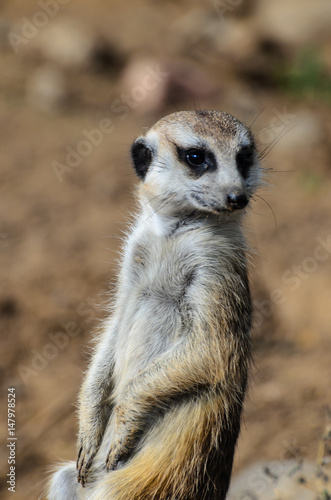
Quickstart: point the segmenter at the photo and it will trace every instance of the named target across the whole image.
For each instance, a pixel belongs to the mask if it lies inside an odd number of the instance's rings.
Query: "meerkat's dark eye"
[[[196,149],[195,150],[191,150],[187,152],[186,157],[187,162],[192,166],[195,167],[202,167],[203,165],[206,161],[206,156],[204,152],[200,150]],[[207,163],[206,165],[206,169],[208,167]]]
[[[206,149],[200,148],[192,148],[188,149],[180,146],[179,145],[175,145],[177,153],[177,156],[180,162],[189,167],[190,173],[193,177],[197,178],[206,173],[207,172],[211,172],[217,170],[217,165],[216,161],[215,156],[213,152]]]
[[[255,157],[255,150],[254,146],[250,145],[246,145],[248,146],[242,146],[240,150],[238,151],[236,155],[236,159],[237,167],[239,171],[244,178],[245,179],[247,178],[249,173],[249,169],[253,166]]]

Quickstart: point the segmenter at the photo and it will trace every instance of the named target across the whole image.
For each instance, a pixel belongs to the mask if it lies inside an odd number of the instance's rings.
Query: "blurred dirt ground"
[[[247,217],[247,234],[253,249],[251,278],[256,314],[254,337],[255,364],[235,466],[236,472],[259,461],[298,457],[314,460],[326,420],[326,407],[330,404],[331,288],[331,140],[331,14],[329,1],[280,0],[272,5],[267,0],[231,1],[172,1],[140,0],[135,2],[70,0],[41,2],[14,0],[0,2],[0,260],[2,275],[0,294],[1,328],[1,438],[0,461],[2,499],[11,498],[7,488],[8,460],[7,391],[10,386],[16,389],[16,500],[37,499],[41,494],[48,470],[57,460],[74,460],[77,425],[74,406],[84,370],[87,366],[93,333],[105,315],[105,305],[116,281],[117,261],[121,240],[134,210],[134,187],[136,180],[130,166],[129,149],[133,139],[163,115],[180,109],[222,109],[251,125],[263,152],[267,148],[263,165],[269,185],[258,194]],[[147,71],[156,85],[148,92],[143,84]]]

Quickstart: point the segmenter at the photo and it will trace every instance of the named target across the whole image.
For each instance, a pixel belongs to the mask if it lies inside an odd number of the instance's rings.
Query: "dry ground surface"
[[[262,190],[247,216],[247,234],[253,249],[251,278],[256,312],[256,327],[253,334],[255,363],[235,465],[236,472],[256,462],[301,456],[314,461],[330,403],[331,357],[331,231],[330,100],[331,42],[329,38],[331,20],[327,2],[277,2],[278,9],[265,1],[247,1],[217,12],[217,2],[136,1],[129,5],[115,1],[71,1],[61,7],[60,12],[15,51],[6,37],[11,32],[22,34],[25,16],[30,21],[41,8],[37,2],[17,0],[0,3],[0,264],[2,268],[0,295],[1,326],[0,355],[1,393],[0,443],[1,499],[13,498],[7,490],[8,456],[7,439],[7,388],[16,387],[16,500],[38,499],[49,467],[60,459],[74,459],[76,431],[75,403],[83,373],[86,368],[94,332],[105,314],[105,304],[114,286],[121,239],[135,209],[134,188],[136,181],[129,160],[129,147],[133,139],[164,114],[178,109],[207,108],[228,111],[251,125],[263,151],[270,143],[275,145],[263,162],[270,185]],[[45,34],[53,25],[75,19],[99,49],[88,53],[84,61],[66,61],[46,50]],[[114,101],[140,84],[147,65],[154,68],[160,63],[169,76],[127,111],[127,117],[111,108]],[[112,120],[113,127],[77,164],[60,173],[54,162],[65,164],[68,146],[76,150],[86,131],[95,130],[105,118]],[[315,46],[316,63],[306,77],[282,85],[277,78],[277,68],[294,67],[302,48]],[[292,15],[295,29],[286,29]]]

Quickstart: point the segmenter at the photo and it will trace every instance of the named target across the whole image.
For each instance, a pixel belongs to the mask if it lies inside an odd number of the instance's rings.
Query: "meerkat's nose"
[[[246,195],[244,194],[227,194],[227,203],[229,208],[234,210],[238,209],[242,209],[246,207],[248,203],[248,199]]]

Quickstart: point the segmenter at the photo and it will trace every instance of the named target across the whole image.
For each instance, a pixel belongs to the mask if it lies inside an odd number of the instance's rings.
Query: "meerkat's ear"
[[[152,150],[148,147],[145,138],[139,138],[132,144],[131,151],[131,155],[133,163],[134,168],[138,176],[142,180],[144,180],[152,160],[153,155]]]

